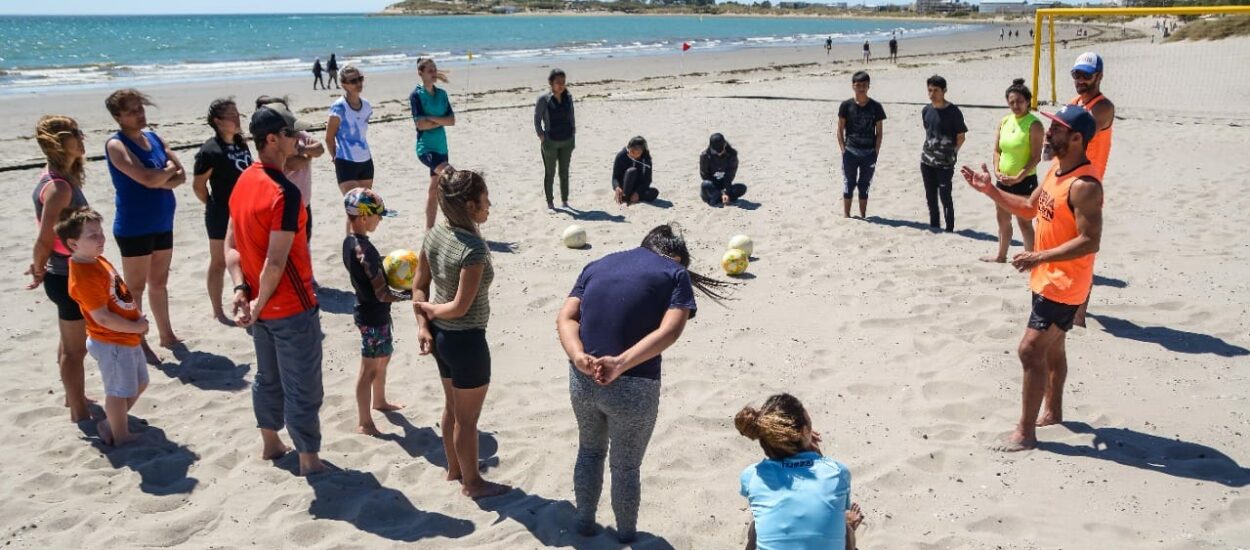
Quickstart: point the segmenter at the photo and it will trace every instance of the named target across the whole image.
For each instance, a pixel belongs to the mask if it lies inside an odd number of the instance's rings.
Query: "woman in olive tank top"
[[[1023,79],[1015,79],[1004,95],[1011,112],[1000,121],[994,151],[994,171],[998,188],[1008,193],[1025,196],[1030,196],[1038,186],[1036,168],[1041,159],[1045,132],[1042,123],[1030,110],[1032,96]],[[996,254],[982,257],[981,261],[1001,263],[1006,262],[1008,249],[1013,237],[1012,214],[996,205],[999,242]],[[1032,220],[1016,217],[1026,251],[1032,251],[1034,242]]]

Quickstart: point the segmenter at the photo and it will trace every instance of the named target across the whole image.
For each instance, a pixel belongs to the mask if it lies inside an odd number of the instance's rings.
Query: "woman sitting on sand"
[[[1042,151],[1045,134],[1042,122],[1030,109],[1032,94],[1023,79],[1015,79],[1005,92],[1006,100],[1011,112],[1000,121],[993,156],[994,167],[998,188],[1008,193],[1029,197],[1038,186],[1036,166],[1042,159]],[[997,255],[981,257],[981,261],[1002,263],[1006,262],[1008,249],[1013,235],[1012,214],[1000,206],[996,206],[999,242]],[[1026,253],[1033,251],[1034,235],[1032,220],[1016,216],[1016,220],[1020,228]]]
[[[718,302],[723,296],[720,290],[730,284],[688,272],[690,257],[684,239],[666,224],[650,231],[639,248],[607,255],[586,265],[556,319],[559,337],[570,362],[570,395],[579,430],[579,445],[574,474],[578,532],[586,536],[594,536],[596,512],[603,482],[603,463],[611,448],[612,506],[616,519],[618,540],[624,544],[634,539],[641,492],[639,469],[657,418],[660,391],[661,353],[675,342],[696,310],[694,287]]]
[[[812,421],[801,402],[790,394],[783,393],[770,396],[761,408],[744,407],[734,418],[735,427],[743,435],[758,442],[768,458],[743,470],[740,479],[740,493],[748,499],[753,521],[748,532],[747,549],[855,549],[855,531],[863,517],[858,506],[850,501],[850,474],[845,465],[822,455],[820,434],[812,429]]]
[[[659,191],[651,187],[653,176],[653,164],[646,140],[640,136],[635,136],[629,141],[626,147],[621,150],[615,158],[612,176],[612,186],[614,190],[616,202],[627,206],[641,201],[652,202],[658,198]]]
[[[55,226],[63,209],[75,210],[89,205],[82,189],[85,175],[85,157],[84,136],[75,120],[66,116],[48,115],[41,118],[36,126],[36,139],[48,162],[32,193],[37,227],[32,262],[27,272],[32,278],[27,288],[34,289],[42,284],[49,299],[57,307],[59,332],[58,359],[61,380],[65,390],[65,404],[70,410],[71,421],[78,422],[89,418],[88,402],[84,390],[84,360],[87,353],[85,321],[79,306],[68,293],[68,263],[70,251],[55,233]]]

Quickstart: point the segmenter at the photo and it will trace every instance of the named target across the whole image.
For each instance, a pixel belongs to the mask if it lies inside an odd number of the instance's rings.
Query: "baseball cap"
[[[1054,114],[1041,112],[1045,116],[1071,130],[1079,133],[1083,136],[1084,142],[1088,144],[1097,131],[1097,124],[1092,114],[1083,107],[1073,104],[1067,104]]]
[[[384,207],[380,195],[368,188],[359,187],[351,190],[344,197],[345,214],[358,216],[375,215],[386,217],[395,217],[399,212]]]
[[[312,125],[297,119],[284,102],[273,102],[264,106],[288,117],[294,121],[292,127],[297,131],[306,131],[310,129]]]
[[[1091,74],[1103,73],[1103,60],[1098,54],[1091,52],[1086,52],[1078,56],[1072,68],[1073,71],[1079,71]]]
[[[296,122],[293,116],[286,110],[279,111],[271,106],[265,106],[258,109],[252,114],[249,126],[249,131],[254,138],[260,138],[289,129],[295,132]]]

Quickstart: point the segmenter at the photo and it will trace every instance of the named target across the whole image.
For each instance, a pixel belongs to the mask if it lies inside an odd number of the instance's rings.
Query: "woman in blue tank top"
[[[850,501],[850,473],[846,466],[823,455],[819,446],[822,438],[812,428],[811,418],[799,400],[790,394],[783,393],[770,396],[761,408],[744,407],[734,418],[735,426],[742,435],[758,442],[768,458],[745,469],[740,476],[740,493],[748,499],[753,519],[748,535],[747,549],[826,550],[855,550],[855,531],[863,517],[857,505]]]
[[[170,325],[167,284],[173,245],[173,222],[176,205],[173,189],[186,181],[185,171],[178,158],[154,132],[146,131],[147,124],[145,106],[153,105],[147,96],[134,89],[124,89],[113,92],[106,100],[105,105],[119,126],[119,131],[108,139],[105,152],[109,171],[115,190],[115,214],[113,233],[122,257],[123,276],[141,309],[145,287],[150,299],[147,309],[151,312],[158,328],[161,347],[171,347],[179,342]],[[159,359],[144,340],[143,345],[149,364],[159,365]]]

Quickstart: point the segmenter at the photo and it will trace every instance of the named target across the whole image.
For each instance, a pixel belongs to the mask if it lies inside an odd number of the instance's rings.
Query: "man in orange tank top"
[[[1109,158],[1113,133],[1112,127],[1115,114],[1115,105],[1101,91],[1101,84],[1103,77],[1103,60],[1097,53],[1087,52],[1079,56],[1073,66],[1071,73],[1078,96],[1070,102],[1085,108],[1091,112],[1097,124],[1097,131],[1088,144],[1086,150],[1086,156],[1094,167],[1100,183],[1103,179]],[[1089,298],[1088,296],[1078,311],[1074,322],[1076,326],[1086,327],[1085,319]]]
[[[1015,215],[1036,220],[1035,251],[1017,254],[1011,262],[1020,272],[1031,271],[1032,312],[1018,350],[1023,370],[1022,410],[1019,422],[1014,431],[993,446],[995,450],[1010,452],[1032,449],[1037,445],[1036,428],[1062,422],[1062,394],[1067,372],[1065,335],[1072,326],[1078,308],[1087,299],[1093,278],[1094,255],[1099,250],[1102,224],[1102,188],[1095,168],[1086,157],[1086,147],[1098,128],[1095,117],[1081,106],[1068,105],[1054,115],[1042,113],[1053,120],[1045,138],[1056,159],[1042,184],[1028,198],[1000,191],[994,184],[994,178],[983,163],[979,173],[967,166],[962,167],[961,172],[970,185]]]

